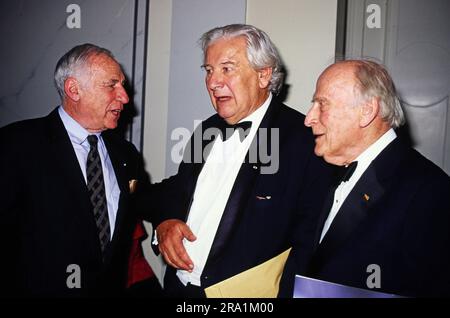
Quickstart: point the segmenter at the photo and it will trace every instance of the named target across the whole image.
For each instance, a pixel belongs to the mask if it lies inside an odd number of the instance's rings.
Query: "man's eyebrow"
[[[229,65],[230,64],[235,65],[238,63],[234,61],[223,61],[225,62],[221,62],[220,65]]]
[[[114,78],[107,80],[103,81],[103,84],[115,84],[120,82],[122,85],[126,83],[126,80],[125,79],[121,81],[122,80],[115,78]]]
[[[219,65],[229,65],[229,64],[233,65],[237,65],[238,63],[234,61],[227,61],[229,60],[219,63]],[[209,64],[204,64],[200,66],[202,67],[200,68],[213,67]]]

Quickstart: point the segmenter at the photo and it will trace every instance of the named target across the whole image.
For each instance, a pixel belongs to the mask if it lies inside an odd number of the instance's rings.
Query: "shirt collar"
[[[379,138],[376,142],[371,145],[362,153],[354,161],[358,161],[358,165],[357,169],[367,167],[397,136],[394,130],[391,128]]]
[[[95,134],[100,140],[100,134],[102,133],[91,133],[89,132],[84,128],[66,112],[62,106],[59,106],[58,111],[62,121],[67,131],[72,142],[80,145],[84,143],[86,140],[88,135]]]
[[[246,117],[239,121],[240,122],[247,121],[251,121],[252,123],[252,128],[250,129],[258,128],[270,104],[272,99],[272,93],[270,92],[268,97],[263,104],[259,107],[252,113]]]

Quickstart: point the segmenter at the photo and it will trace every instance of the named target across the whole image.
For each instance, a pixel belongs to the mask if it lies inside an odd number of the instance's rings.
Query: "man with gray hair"
[[[329,163],[344,167],[342,176],[332,189],[323,207],[318,204],[319,221],[311,249],[294,246],[285,268],[280,296],[292,297],[295,273],[335,283],[407,296],[450,296],[450,278],[445,269],[450,268],[450,178],[439,168],[404,142],[393,131],[404,122],[404,115],[391,78],[382,66],[374,62],[363,60],[348,60],[333,64],[320,75],[310,109],[305,120],[305,125],[312,128],[315,138],[315,153]],[[298,242],[304,233],[298,231]]]
[[[154,186],[161,189],[157,215],[164,215],[155,225],[159,250],[169,266],[166,273],[164,286],[169,296],[188,297],[205,297],[204,288],[265,262],[292,246],[290,234],[296,224],[313,222],[314,217],[306,213],[314,203],[320,201],[330,174],[326,165],[315,157],[313,151],[313,137],[310,130],[303,126],[304,116],[283,104],[277,97],[282,85],[283,76],[280,56],[267,34],[251,25],[234,24],[213,29],[205,33],[201,39],[204,56],[203,65],[206,87],[216,114],[205,121],[197,128],[185,151],[183,160],[176,175]],[[269,152],[271,162],[265,161],[261,153],[263,149]],[[240,133],[234,133],[234,128],[241,129]]]
[[[58,62],[55,71],[55,83],[63,103],[46,117],[17,122],[0,129],[0,176],[0,245],[5,261],[0,262],[0,271],[3,275],[2,290],[8,296],[56,296],[60,297],[121,295],[127,284],[128,264],[133,231],[137,222],[135,199],[151,186],[142,164],[141,156],[133,145],[110,131],[117,127],[120,116],[129,99],[124,87],[125,77],[120,66],[109,51],[91,44],[84,44],[72,48]]]

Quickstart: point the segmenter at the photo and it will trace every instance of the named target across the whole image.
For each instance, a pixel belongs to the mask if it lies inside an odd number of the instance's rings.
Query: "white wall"
[[[149,20],[147,68],[147,74],[145,94],[145,99],[146,103],[145,107],[143,155],[146,162],[146,169],[151,175],[152,181],[161,181],[165,176],[165,170],[167,134],[167,121],[169,90],[170,52],[171,34],[172,0],[151,0],[149,7]]]
[[[267,32],[279,50],[288,71],[287,84],[290,84],[289,93],[286,104],[304,113],[309,109],[310,103],[315,87],[315,82],[318,76],[326,66],[334,62],[337,9],[337,0],[247,0],[247,23],[254,25]]]
[[[146,169],[149,173],[153,182],[161,181],[165,176],[165,163],[167,127],[167,122],[169,87],[170,53],[171,32],[172,0],[151,0],[149,7],[149,20],[147,68],[147,75],[145,93],[145,117],[143,127],[144,131],[143,140],[143,154],[146,165]],[[157,277],[162,281],[164,270],[163,263],[161,257],[156,257],[151,248],[151,238],[153,229],[150,223],[144,222],[149,237],[143,243],[143,250],[146,257]]]

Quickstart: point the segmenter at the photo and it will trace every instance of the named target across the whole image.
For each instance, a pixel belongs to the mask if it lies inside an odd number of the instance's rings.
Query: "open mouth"
[[[325,135],[326,134],[321,133],[323,134],[314,134],[314,137],[316,141],[321,137]]]
[[[119,117],[122,110],[121,109],[117,109],[115,110],[111,110],[111,112],[114,116]]]
[[[231,100],[231,97],[229,96],[215,96],[216,101],[219,102],[225,102]]]

